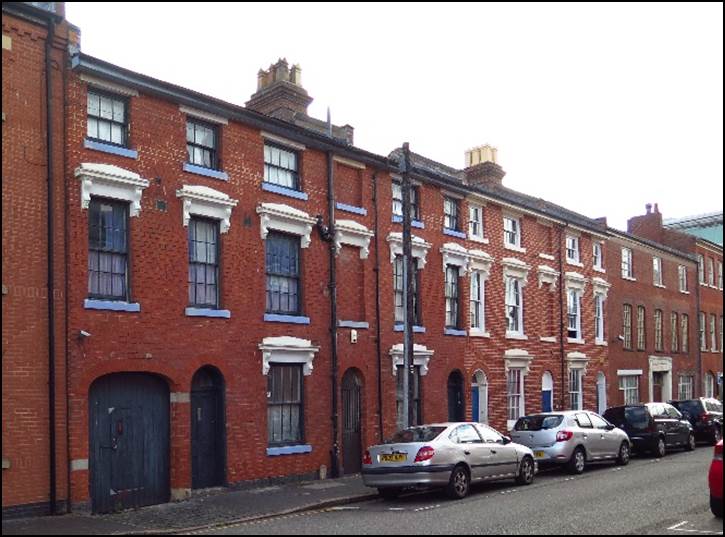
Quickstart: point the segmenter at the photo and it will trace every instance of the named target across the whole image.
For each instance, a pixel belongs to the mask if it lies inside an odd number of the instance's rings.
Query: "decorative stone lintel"
[[[572,289],[579,290],[583,292],[585,289],[589,280],[581,274],[574,272],[565,272],[565,284],[567,289]]]
[[[130,202],[129,216],[134,217],[139,215],[141,208],[142,191],[149,186],[149,181],[141,178],[139,174],[114,165],[91,163],[82,163],[75,171],[75,175],[81,182],[81,207],[87,210],[92,196],[97,196]]]
[[[488,280],[492,266],[494,262],[494,258],[482,250],[473,249],[468,251],[469,257],[469,270],[475,272],[481,272],[484,281]]]
[[[443,272],[446,273],[446,269],[448,265],[458,266],[461,270],[459,275],[462,276],[468,272],[469,260],[469,253],[464,247],[456,243],[448,242],[443,245],[440,249],[443,259]]]
[[[595,294],[601,294],[606,299],[608,295],[609,290],[613,285],[601,278],[595,277],[592,280],[593,289]]]
[[[187,227],[192,215],[201,216],[216,219],[220,221],[220,232],[225,233],[229,230],[232,210],[239,202],[231,198],[222,192],[203,186],[192,186],[184,185],[181,189],[176,192],[177,197],[181,199],[183,204],[182,219],[183,225]]]
[[[503,258],[501,262],[503,269],[504,282],[508,278],[514,278],[522,280],[523,285],[528,284],[528,274],[532,267],[524,262],[515,258]]]
[[[504,354],[505,368],[507,372],[511,369],[523,369],[524,375],[528,375],[530,371],[530,365],[534,358],[529,352],[523,349],[508,349]]]
[[[261,203],[257,208],[256,212],[260,215],[260,228],[262,240],[266,240],[268,234],[270,230],[275,230],[296,235],[301,237],[301,247],[306,249],[310,245],[313,226],[316,224],[316,219],[305,212],[283,204],[267,203]]]
[[[315,355],[321,348],[313,345],[310,340],[306,340],[298,338],[286,336],[274,337],[264,338],[262,343],[258,347],[262,352],[262,375],[268,375],[271,363],[289,363],[303,364],[303,373],[306,377],[312,374]]]
[[[412,240],[412,256],[417,259],[418,267],[420,269],[424,269],[427,261],[426,258],[428,250],[430,249],[432,245],[426,242],[421,238],[413,235]],[[403,255],[402,233],[390,233],[387,238],[387,240],[390,246],[390,259],[391,263],[394,263],[396,255]]]
[[[420,375],[423,376],[427,375],[430,360],[435,352],[422,345],[414,344],[413,365],[420,366]],[[393,376],[397,376],[397,367],[404,365],[404,348],[403,344],[396,344],[390,349],[389,353],[392,358],[392,370]]]
[[[544,284],[550,285],[550,291],[555,292],[560,273],[556,270],[546,265],[540,265],[538,268],[538,276],[539,288],[542,288]]]
[[[375,234],[363,225],[351,220],[337,220],[335,223],[335,243],[336,253],[339,253],[344,243],[345,244],[360,248],[360,259],[367,259],[369,255],[369,250],[370,240]]]
[[[586,370],[589,363],[589,359],[584,353],[578,352],[569,352],[566,357],[566,361],[568,365],[568,370],[582,370],[582,374],[586,376]]]

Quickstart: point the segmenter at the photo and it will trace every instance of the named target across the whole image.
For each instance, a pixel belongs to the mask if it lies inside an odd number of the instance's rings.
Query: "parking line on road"
[[[689,533],[693,533],[707,535],[723,535],[723,532],[719,532],[703,530],[686,529],[682,529],[682,525],[683,526],[689,523],[688,521],[684,521],[680,523],[668,528],[668,531],[676,531]]]

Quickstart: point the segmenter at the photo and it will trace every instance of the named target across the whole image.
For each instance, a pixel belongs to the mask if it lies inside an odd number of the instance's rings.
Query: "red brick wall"
[[[617,370],[643,370],[639,385],[641,402],[650,402],[650,357],[668,357],[672,359],[672,398],[678,397],[679,374],[696,375],[698,354],[696,305],[694,299],[695,291],[696,265],[684,258],[679,258],[629,240],[613,239],[608,242],[605,257],[607,271],[613,287],[610,291],[607,309],[610,372],[609,397],[610,406],[623,403],[623,394],[618,388]],[[682,352],[681,330],[678,334],[678,352],[672,353],[671,315],[674,311],[679,317],[686,313],[689,318],[689,353]],[[632,305],[632,350],[627,350],[618,336],[623,335],[623,304]],[[633,249],[634,276],[636,281],[625,280],[621,276],[621,247]],[[646,351],[637,351],[637,306],[645,306],[646,334]],[[664,351],[655,351],[655,312],[659,308],[663,313],[663,337]],[[661,257],[663,262],[663,281],[665,288],[656,287],[653,283],[653,256]],[[687,265],[690,295],[679,292],[678,265]]]
[[[708,372],[714,375],[717,383],[717,375],[723,371],[723,359],[722,338],[720,333],[723,314],[723,290],[719,288],[718,275],[718,264],[723,262],[722,251],[698,241],[695,252],[703,256],[705,260],[705,284],[699,284],[700,297],[700,311],[706,313],[706,330],[707,350],[702,351],[703,394],[705,389],[704,382],[704,377]],[[710,323],[711,315],[716,315],[716,324],[717,350],[713,352],[711,327]],[[709,270],[708,259],[713,260],[715,286],[709,286]],[[722,390],[717,394],[722,397]],[[718,388],[716,384],[716,394]]]
[[[2,312],[3,316],[2,429],[3,461],[9,461],[10,468],[2,470],[3,496],[3,513],[21,513],[26,507],[40,514],[48,509],[50,479],[48,360],[47,201],[47,181],[45,67],[46,28],[3,13],[2,22],[3,36],[11,39],[10,49],[2,50],[3,117],[2,182],[2,265],[3,281]],[[63,140],[62,135],[63,75],[68,27],[62,24],[57,28],[52,57],[52,82],[54,117],[55,228],[55,264],[56,370],[57,498],[62,501],[66,496],[66,476],[64,382],[64,251],[62,177]]]

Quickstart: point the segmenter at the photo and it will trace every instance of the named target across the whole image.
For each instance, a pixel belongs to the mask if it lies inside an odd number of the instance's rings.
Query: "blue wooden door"
[[[121,373],[106,376],[96,381],[90,389],[90,419],[89,430],[90,452],[90,483],[93,513],[105,513],[169,501],[170,484],[169,475],[169,389],[164,381],[152,375],[133,373]]]
[[[552,392],[547,390],[542,391],[542,412],[552,412]]]

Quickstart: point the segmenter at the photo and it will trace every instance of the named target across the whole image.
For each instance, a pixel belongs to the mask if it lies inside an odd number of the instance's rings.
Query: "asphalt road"
[[[606,464],[590,466],[583,475],[574,477],[557,470],[545,470],[536,477],[535,484],[521,488],[511,483],[485,484],[474,487],[470,496],[461,501],[448,500],[442,493],[431,492],[406,495],[394,501],[377,500],[217,529],[212,533],[235,535],[260,534],[613,534],[723,535],[723,522],[710,514],[707,474],[712,454],[712,447],[702,446],[692,453],[674,452],[662,459],[634,458],[626,468]]]

